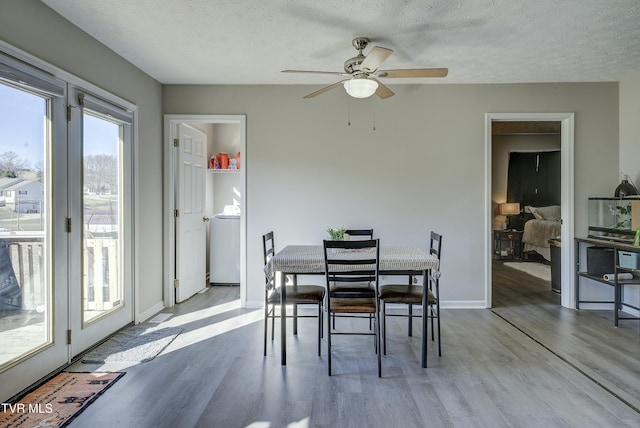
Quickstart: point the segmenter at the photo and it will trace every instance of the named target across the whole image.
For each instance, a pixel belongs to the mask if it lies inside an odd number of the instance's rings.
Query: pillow
[[[561,207],[558,205],[552,205],[554,206],[540,207],[531,207],[530,209],[531,213],[535,216],[536,219],[543,220],[556,221],[560,221],[561,217]]]

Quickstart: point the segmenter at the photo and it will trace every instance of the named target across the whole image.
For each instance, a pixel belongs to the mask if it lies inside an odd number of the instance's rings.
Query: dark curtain
[[[560,205],[561,197],[561,191],[560,182],[561,178],[560,151],[553,151],[549,152],[511,152],[509,156],[507,191],[507,202],[519,202],[522,208],[528,205],[539,207],[553,205]]]
[[[544,152],[539,154],[540,158],[539,169],[537,176],[537,184],[538,188],[537,197],[537,205],[532,206],[538,206],[561,205],[561,155],[559,150],[552,152]]]

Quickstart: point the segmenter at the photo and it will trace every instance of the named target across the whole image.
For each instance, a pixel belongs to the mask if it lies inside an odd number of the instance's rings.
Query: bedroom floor
[[[621,322],[617,329],[613,324],[613,315],[610,311],[576,310],[560,307],[560,295],[551,291],[550,283],[506,266],[501,261],[494,261],[492,266],[493,312],[548,350],[594,383],[640,413],[640,358],[640,323],[633,321]]]

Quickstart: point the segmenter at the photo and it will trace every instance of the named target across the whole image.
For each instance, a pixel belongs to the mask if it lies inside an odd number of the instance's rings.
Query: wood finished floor
[[[391,317],[388,326],[388,354],[383,356],[382,379],[376,377],[376,361],[371,337],[334,337],[333,377],[327,377],[325,336],[322,358],[316,355],[316,320],[302,318],[297,339],[289,331],[287,367],[280,366],[279,341],[269,342],[267,358],[262,356],[262,310],[239,309],[236,287],[214,287],[173,308],[174,316],[160,326],[181,326],[184,331],[155,360],[135,366],[74,364],[70,371],[124,370],[128,373],[76,419],[71,427],[345,427],[532,427],[640,426],[640,396],[638,392],[640,343],[637,323],[614,329],[606,314],[565,310],[558,306],[559,298],[529,275],[499,266],[495,269],[495,310],[443,310],[442,317],[443,356],[438,359],[436,343],[430,343],[428,369],[420,368],[420,329],[410,339],[406,335],[406,319]],[[619,399],[606,389],[615,387],[630,390]],[[356,321],[339,319],[339,326]],[[443,287],[450,286],[443,277]]]

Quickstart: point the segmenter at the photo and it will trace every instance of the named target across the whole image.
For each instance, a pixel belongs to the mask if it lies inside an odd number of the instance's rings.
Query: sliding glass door
[[[67,342],[68,287],[68,257],[65,219],[67,203],[67,164],[66,149],[58,150],[56,142],[66,140],[66,125],[65,84],[4,56],[0,56],[0,397],[2,401],[69,361],[69,350]]]
[[[71,117],[70,134],[70,175],[80,178],[71,180],[71,209],[73,221],[71,228],[71,270],[82,274],[71,278],[71,301],[74,306],[71,311],[72,355],[79,353],[94,343],[96,337],[103,337],[133,321],[131,266],[126,259],[132,255],[132,237],[130,232],[131,194],[130,162],[132,146],[132,129],[133,113],[79,88],[72,88],[70,92]]]
[[[113,101],[108,94],[97,95],[79,86],[56,79],[52,75],[0,52],[0,403],[5,401],[45,376],[70,362],[72,358],[133,320],[133,112]]]

